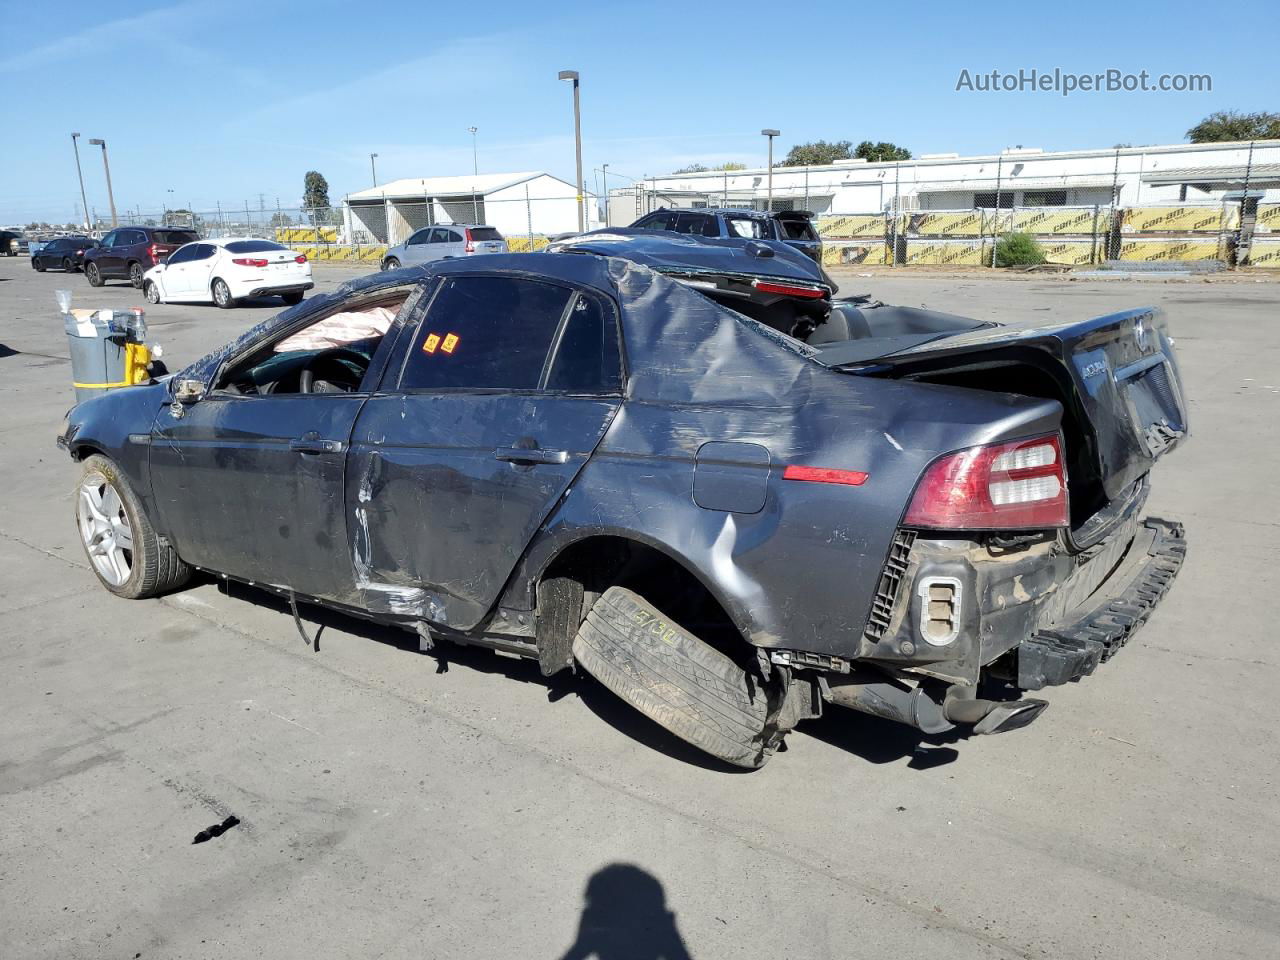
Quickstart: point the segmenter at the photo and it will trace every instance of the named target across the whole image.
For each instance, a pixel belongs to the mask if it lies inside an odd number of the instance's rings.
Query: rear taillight
[[[308,261],[306,255],[300,254],[294,257],[296,263],[300,264],[304,264]]]
[[[157,244],[154,243],[149,246],[148,251],[149,256],[154,266],[159,263],[160,257]]]
[[[470,229],[464,229],[465,239],[464,253],[475,253],[475,248]]]
[[[915,492],[903,522],[905,526],[941,529],[996,529],[1064,527],[1069,523],[1067,483],[1060,436],[1056,434],[1032,439],[974,447],[945,456],[928,467]]]
[[[233,258],[232,262],[237,265],[251,267],[261,268],[268,266],[268,260],[260,258]]]
[[[826,293],[825,289],[812,287],[778,283],[768,281],[754,280],[751,285],[761,292],[816,299],[824,297]]]

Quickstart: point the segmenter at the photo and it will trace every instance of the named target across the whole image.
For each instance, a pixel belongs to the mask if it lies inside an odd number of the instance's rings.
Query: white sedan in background
[[[195,240],[179,248],[143,275],[143,290],[148,302],[212,302],[224,309],[231,308],[241,299],[278,295],[290,306],[303,300],[304,292],[314,287],[311,267],[307,257],[272,241],[256,238],[229,238]]]

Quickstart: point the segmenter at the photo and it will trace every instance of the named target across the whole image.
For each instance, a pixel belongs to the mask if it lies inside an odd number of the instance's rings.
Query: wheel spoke
[[[131,529],[126,522],[120,522],[113,525],[113,538],[117,546],[123,549],[133,551],[133,541]]]
[[[102,496],[101,504],[103,513],[109,522],[113,522],[119,519],[122,509],[121,501],[119,495],[113,486],[108,485]]]
[[[81,489],[81,502],[91,521],[95,524],[105,523],[107,519],[102,510],[102,497],[97,485],[83,485]]]
[[[123,551],[114,543],[107,555],[109,566],[116,579],[117,584],[123,583],[129,576],[129,566],[124,557]]]

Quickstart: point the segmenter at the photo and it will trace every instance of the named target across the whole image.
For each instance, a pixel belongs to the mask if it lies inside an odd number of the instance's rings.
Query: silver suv
[[[382,260],[381,269],[385,271],[401,267],[456,257],[508,252],[508,245],[497,229],[491,226],[474,224],[449,224],[419,229],[405,242],[389,249]]]

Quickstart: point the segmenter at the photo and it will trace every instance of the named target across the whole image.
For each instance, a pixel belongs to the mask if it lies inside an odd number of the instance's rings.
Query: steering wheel
[[[337,387],[343,392],[352,392],[358,389],[364,373],[369,366],[369,358],[359,351],[345,347],[336,347],[322,351],[315,356],[299,374],[299,393],[314,393],[317,380],[322,380]],[[359,374],[351,368],[359,369]]]

